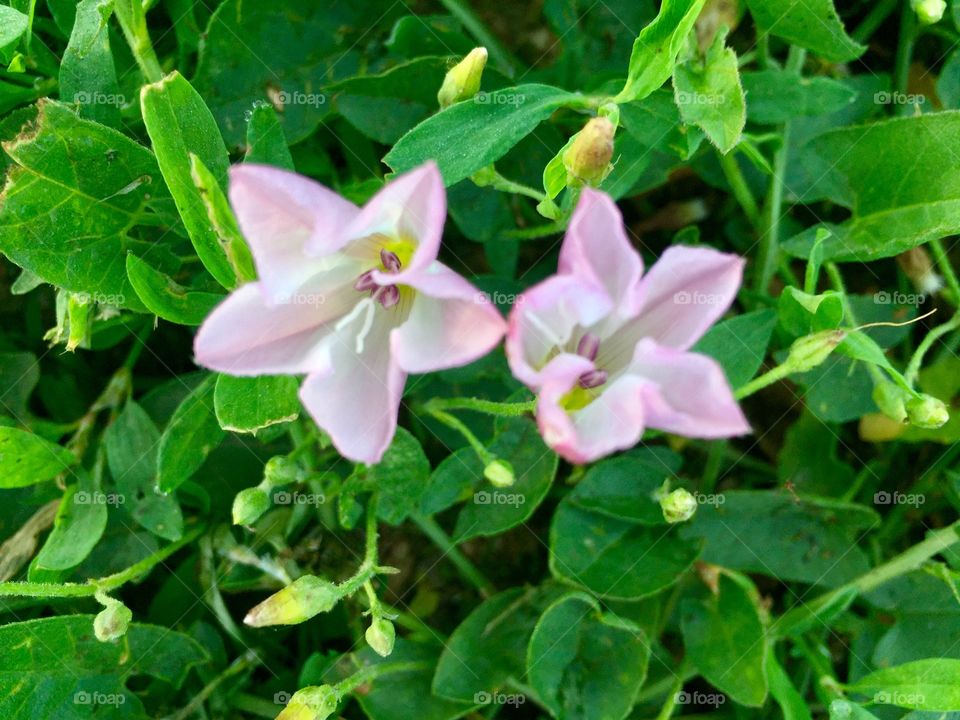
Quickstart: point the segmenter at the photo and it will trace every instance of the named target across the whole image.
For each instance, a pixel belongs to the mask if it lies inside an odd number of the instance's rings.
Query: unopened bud
[[[66,345],[67,351],[72,352],[79,346],[85,347],[89,345],[93,303],[87,294],[70,294],[68,301],[67,311],[68,315],[68,337]]]
[[[270,497],[260,486],[243,489],[235,496],[232,508],[232,517],[234,525],[251,525],[259,519],[270,507]]]
[[[822,364],[833,351],[846,337],[846,332],[842,330],[827,330],[799,338],[791,345],[787,359],[785,363],[793,372],[806,372]]]
[[[899,437],[908,427],[907,423],[897,421],[881,413],[869,413],[862,416],[859,421],[858,428],[859,437],[863,440],[869,442],[889,442]]]
[[[874,402],[884,415],[892,420],[902,423],[906,422],[907,414],[905,404],[910,399],[910,395],[900,387],[890,382],[883,381],[875,385],[872,394]]]
[[[132,618],[132,611],[118,600],[98,594],[97,599],[106,606],[97,614],[94,620],[94,630],[96,638],[101,642],[110,642],[118,639],[126,633]]]
[[[664,518],[669,524],[683,522],[692,518],[696,511],[697,507],[697,501],[694,495],[685,489],[680,488],[659,497],[659,500]]]
[[[920,23],[925,25],[937,23],[941,20],[946,9],[946,4],[945,0],[911,0],[912,7],[917,16]]]
[[[918,246],[897,255],[896,260],[903,272],[911,281],[917,291],[925,295],[938,292],[944,284],[941,276],[936,273],[929,253],[924,247]]]
[[[269,488],[285,485],[297,481],[300,477],[300,470],[296,462],[285,456],[274,456],[269,459],[264,467],[264,480]]]
[[[374,617],[371,624],[367,629],[365,633],[365,638],[369,646],[379,655],[383,657],[389,656],[392,652],[395,641],[395,629],[393,623],[381,617]]]
[[[311,575],[307,575],[300,578],[251,609],[243,620],[245,624],[254,627],[260,627],[278,625],[291,625],[301,623],[320,613],[328,611],[334,607],[341,597],[341,593],[333,583]]]
[[[484,470],[484,476],[490,483],[499,488],[504,488],[512,486],[515,481],[515,474],[513,468],[509,462],[500,459],[496,459],[489,463]]]
[[[474,49],[459,63],[447,73],[437,97],[441,110],[459,101],[472,98],[480,89],[482,74],[485,67],[488,55],[486,48],[480,47]]]
[[[563,155],[563,163],[571,179],[590,185],[599,184],[607,175],[611,169],[610,162],[613,156],[614,146],[613,140],[616,129],[613,123],[605,117],[596,117],[591,119],[577,135]]]
[[[281,713],[277,716],[276,720],[325,720],[333,714],[336,710],[339,698],[335,689],[329,685],[306,687],[295,693]]]
[[[940,400],[930,395],[922,394],[906,403],[906,411],[909,422],[914,426],[925,429],[936,429],[945,424],[949,419],[949,413],[945,404]]]

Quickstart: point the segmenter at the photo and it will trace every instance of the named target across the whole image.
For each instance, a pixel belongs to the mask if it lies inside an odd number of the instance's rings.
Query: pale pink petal
[[[642,398],[645,379],[630,375],[620,376],[598,391],[599,395],[587,405],[571,412],[562,406],[563,398],[573,389],[582,373],[593,368],[593,364],[584,358],[571,355],[561,355],[553,359],[542,372],[543,384],[538,398],[537,411],[538,426],[545,442],[569,462],[581,464],[593,461],[611,453],[631,447],[640,440],[644,429],[644,408]]]
[[[613,310],[613,303],[602,286],[594,284],[577,275],[553,275],[518,296],[509,316],[506,344],[506,352],[511,369],[516,378],[535,389],[540,385],[540,370],[556,351],[576,352],[571,346],[576,327],[588,328],[601,320]]]
[[[323,266],[307,257],[305,248],[309,241],[315,255],[328,254],[339,249],[334,243],[339,238],[339,230],[359,213],[359,209],[332,191],[309,179],[292,172],[272,167],[253,164],[241,164],[230,167],[230,200],[243,234],[252,252],[259,278],[269,298],[292,292]]]
[[[328,369],[308,376],[301,387],[300,398],[317,425],[327,432],[337,450],[349,460],[371,464],[379,462],[392,441],[396,429],[399,406],[407,376],[391,358],[388,336],[394,324],[391,313],[377,309],[372,326],[366,334],[361,352],[357,352],[356,337],[365,320],[360,315],[336,332],[327,343],[331,361]]]
[[[661,345],[683,350],[692,346],[705,332],[732,304],[741,282],[744,262],[740,257],[703,247],[674,246],[666,250],[640,281],[641,304],[640,315],[626,332],[633,338],[652,337]]]
[[[735,399],[722,369],[712,358],[701,354],[687,352],[661,346],[647,338],[638,344],[633,361],[627,372],[640,376],[649,381],[643,389],[643,405],[648,426],[672,433],[697,438],[721,438],[749,433],[751,429]]]
[[[643,271],[643,264],[640,256],[627,237],[620,212],[613,200],[604,193],[585,187],[573,214],[560,251],[559,264],[559,273],[580,275],[605,288],[615,304],[617,314],[623,317],[631,317],[636,314],[639,304],[638,284]]]
[[[391,346],[395,362],[408,373],[422,373],[465,365],[488,353],[501,341],[506,328],[506,323],[490,299],[458,274],[439,262],[435,262],[427,269],[407,274],[407,284],[417,291],[408,319],[391,333]]]
[[[417,246],[412,257],[399,273],[393,276],[395,282],[406,283],[403,273],[428,267],[437,258],[446,215],[446,196],[441,175],[435,163],[430,161],[423,165],[390,181],[367,203],[356,217],[341,231],[341,244],[346,245],[354,241],[361,241],[361,245],[368,245],[364,240],[376,234],[392,239],[409,240]]]

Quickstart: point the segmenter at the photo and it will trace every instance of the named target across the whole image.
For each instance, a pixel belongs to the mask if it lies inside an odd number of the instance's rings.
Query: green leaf
[[[620,719],[627,716],[645,679],[650,650],[643,631],[628,621],[600,613],[598,602],[585,594],[574,594],[557,601],[546,610],[536,625],[527,650],[527,667],[530,683],[541,701],[555,717],[570,720],[600,718]]]
[[[674,71],[675,98],[684,122],[700,127],[721,153],[725,154],[738,144],[746,121],[746,107],[738,69],[737,55],[732,49],[724,47],[727,32],[718,32],[712,45],[702,59],[693,59],[678,65]]]
[[[372,466],[367,477],[367,482],[379,493],[378,516],[385,521],[396,526],[419,509],[420,499],[429,481],[430,471],[430,464],[419,442],[404,428],[398,427],[393,441],[379,464]]]
[[[109,469],[119,497],[123,498],[122,506],[140,526],[161,538],[174,541],[182,537],[183,519],[180,507],[173,495],[164,495],[157,492],[156,448],[160,440],[160,434],[150,417],[138,404],[131,400],[103,435]]]
[[[190,393],[175,411],[161,437],[158,454],[158,487],[161,492],[168,493],[174,490],[197,471],[210,453],[218,446],[225,436],[214,411],[214,396],[216,375],[210,375]]]
[[[182,325],[200,325],[212,309],[224,299],[224,295],[198,291],[192,291],[180,285],[163,273],[153,268],[147,262],[130,253],[125,261],[129,279],[138,296],[148,310],[165,320]]]
[[[78,483],[68,487],[60,503],[52,530],[34,561],[35,566],[42,570],[65,570],[75,567],[85,559],[99,541],[106,527],[108,516],[107,502],[117,502],[113,497],[102,492],[99,483],[86,472],[77,471]]]
[[[0,352],[0,388],[5,388],[0,397],[0,413],[11,416],[22,423],[27,416],[27,403],[40,378],[39,364],[36,356],[29,352]],[[3,438],[2,431],[0,431],[0,468],[4,467],[2,456]],[[0,469],[0,475],[8,478],[12,475],[4,469]],[[5,487],[4,483],[0,479],[0,487]]]
[[[877,716],[858,705],[842,699],[832,700],[829,709],[829,720],[878,720]]]
[[[294,163],[276,110],[271,106],[265,103],[259,103],[251,110],[247,128],[245,161],[270,165],[293,171]]]
[[[71,35],[60,66],[59,83],[60,96],[63,101],[77,104],[80,116],[114,127],[120,126],[120,106],[125,103],[120,91],[110,47],[108,23],[113,11],[113,0],[81,0],[76,6],[76,18]]]
[[[781,324],[790,334],[797,337],[821,331],[835,329],[839,327],[843,319],[844,311],[842,293],[830,290],[818,295],[811,295],[793,287],[786,287],[779,298],[777,313]]]
[[[895,119],[864,125],[841,128],[821,135],[809,144],[803,157],[812,176],[821,178],[818,184],[824,196],[853,210],[852,218],[841,225],[828,223],[810,228],[787,241],[783,247],[794,256],[808,257],[819,228],[824,227],[832,233],[822,244],[824,260],[863,262],[893,256],[932,240],[960,233],[960,170],[953,158],[960,155],[960,112],[950,111]]]
[[[681,622],[685,649],[690,662],[710,683],[741,705],[758,708],[765,702],[767,691],[765,666],[768,649],[758,595],[747,578],[734,579],[727,574],[720,574],[717,593],[710,592],[705,600],[684,599],[681,608]]]
[[[693,26],[704,4],[704,0],[664,0],[655,20],[642,29],[634,44],[629,63],[627,83],[615,99],[619,103],[643,99],[661,86],[673,73],[677,56]]]
[[[767,682],[769,686],[770,693],[781,709],[784,720],[812,720],[812,715],[804,698],[794,686],[789,676],[779,663],[774,652],[771,648],[767,653],[765,669]]]
[[[16,45],[27,31],[31,21],[28,16],[7,5],[0,5],[0,58],[5,63],[10,62]]]
[[[474,99],[460,102],[422,122],[401,138],[383,160],[397,173],[405,172],[433,158],[439,166],[446,186],[450,186],[499,159],[557,109],[577,98],[573,93],[546,85],[530,84],[477,95]]]
[[[153,243],[132,240],[126,232],[142,218],[149,200],[165,193],[153,154],[117,131],[94,122],[80,119],[65,106],[49,100],[40,100],[36,121],[25,128],[18,138],[2,146],[14,163],[7,173],[7,183],[0,197],[0,249],[14,262],[48,282],[73,292],[90,294],[96,301],[138,310],[144,310],[128,282],[123,259],[128,250],[141,255],[157,251]]]
[[[191,155],[195,155],[212,174],[220,188],[226,187],[229,159],[214,118],[201,97],[178,72],[174,71],[159,82],[144,86],[141,91],[141,107],[144,121],[161,171],[192,242],[202,260],[207,266],[207,258],[219,248],[218,236],[212,226],[200,190],[194,182],[192,174]],[[232,288],[236,283],[232,270],[229,282],[227,277],[216,277],[225,287]]]
[[[101,643],[93,636],[93,615],[68,615],[13,623],[0,627],[0,716],[7,718],[31,717],[40,720],[87,720],[93,717],[128,719],[147,717],[140,699],[124,686],[133,677],[151,676],[178,687],[192,667],[209,660],[206,651],[189,636],[164,627],[134,623],[118,643]]]
[[[691,350],[710,356],[718,361],[723,368],[729,383],[735,389],[752,379],[762,364],[776,323],[776,314],[770,310],[758,310],[725,320],[711,328],[696,344]]]
[[[69,450],[48,441],[30,432],[11,427],[0,427],[0,489],[28,486],[47,481],[68,470],[77,460]]]
[[[298,384],[295,377],[285,376],[234,377],[226,375],[218,375],[214,395],[214,407],[219,424],[225,430],[244,433],[250,433],[280,423],[293,421],[299,416],[300,404],[297,394]]]
[[[493,442],[489,447],[491,453],[498,458],[507,461],[513,468],[516,480],[511,487],[500,489],[491,486],[483,480],[483,467],[474,456],[462,472],[471,474],[471,479],[479,482],[479,490],[460,512],[453,534],[454,541],[459,543],[474,537],[499,534],[527,520],[537,508],[549,490],[558,466],[558,458],[542,441],[533,421],[523,418],[514,418],[503,422]]]
[[[850,692],[871,696],[877,705],[891,705],[915,710],[936,711],[960,711],[960,659],[930,658],[876,671],[847,686]]]
[[[867,571],[870,566],[866,555],[856,544],[866,531],[879,526],[879,518],[875,512],[865,506],[813,497],[793,497],[785,491],[736,490],[717,496],[724,501],[711,505],[701,505],[693,519],[680,530],[683,537],[704,539],[703,561],[744,572],[754,572],[778,578],[835,587]]]
[[[646,526],[583,510],[564,499],[554,515],[550,533],[550,568],[553,575],[564,581],[587,589],[596,595],[611,599],[634,600],[650,595],[676,582],[690,567],[699,553],[699,543],[681,539],[673,526]]]
[[[760,71],[743,73],[741,78],[746,97],[747,114],[751,122],[772,125],[783,123],[796,117],[825,115],[840,111],[855,101],[857,95],[850,87],[839,81],[826,77],[804,77],[796,73],[780,69],[768,69]]]
[[[514,588],[495,595],[476,607],[454,631],[445,645],[433,679],[432,690],[436,695],[466,702],[477,703],[476,696],[500,688],[508,678],[521,679],[526,671],[525,656],[535,625],[543,610],[563,594],[563,589],[548,585],[538,588],[528,589]]]
[[[847,36],[832,0],[796,0],[786,5],[778,0],[747,0],[747,5],[760,32],[770,33],[809,50],[827,60],[835,62],[845,62],[858,57],[867,49]]]

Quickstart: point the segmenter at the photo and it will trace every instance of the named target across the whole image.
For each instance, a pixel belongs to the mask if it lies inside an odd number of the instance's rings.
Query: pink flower
[[[510,315],[506,351],[514,375],[538,393],[537,421],[547,444],[570,462],[585,463],[637,443],[646,427],[692,437],[715,438],[744,434],[750,430],[719,365],[712,358],[688,350],[732,303],[741,281],[743,260],[711,249],[678,246],[669,248],[645,276],[640,258],[627,239],[618,208],[607,195],[585,188],[571,220],[559,257],[559,273],[534,286],[519,298]]]
[[[437,166],[430,162],[390,182],[361,209],[321,185],[293,173],[269,167],[246,164],[231,168],[230,199],[256,263],[259,280],[238,288],[209,315],[194,339],[197,364],[232,375],[308,374],[299,393],[305,407],[343,455],[355,461],[377,463],[394,437],[399,406],[408,373],[423,373],[467,364],[489,352],[502,338],[506,325],[495,308],[465,279],[437,260],[447,203]]]

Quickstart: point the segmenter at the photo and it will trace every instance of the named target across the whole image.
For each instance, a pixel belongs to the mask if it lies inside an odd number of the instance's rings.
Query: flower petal
[[[241,164],[230,167],[230,200],[243,234],[250,247],[264,291],[271,297],[293,292],[315,273],[323,269],[323,264],[307,257],[305,249],[309,243],[315,257],[339,250],[335,243],[339,236],[339,230],[360,212],[358,208],[332,191],[307,178],[279,168],[253,164]]]
[[[506,351],[512,372],[520,381],[534,388],[540,387],[541,369],[556,351],[575,350],[567,347],[577,326],[589,327],[608,315],[614,308],[609,296],[601,286],[592,283],[577,275],[553,275],[517,297],[508,319]]]
[[[650,339],[644,339],[638,345],[628,372],[650,381],[643,389],[643,402],[648,426],[668,432],[695,438],[721,438],[749,433],[751,429],[735,399],[721,367],[710,357],[662,346]]]
[[[640,315],[628,332],[635,338],[652,337],[661,345],[685,350],[692,346],[705,332],[732,304],[741,282],[744,262],[740,257],[703,247],[674,246],[666,250],[640,281],[641,304]]]
[[[329,369],[309,375],[301,386],[300,399],[317,424],[329,434],[334,445],[343,456],[353,461],[371,464],[379,462],[392,441],[396,429],[399,406],[407,376],[391,359],[388,338],[392,325],[391,314],[378,310],[359,354],[354,342],[364,319],[360,316],[336,332],[328,343],[331,360]]]
[[[607,194],[585,187],[572,217],[561,248],[558,267],[561,273],[582,275],[594,283],[604,287],[614,302],[617,314],[623,317],[631,317],[636,314],[640,300],[638,286],[643,270],[642,259],[627,237],[621,214],[614,201]]]
[[[194,339],[194,352],[197,364],[217,371],[240,376],[251,376],[265,374],[299,374],[327,366],[326,353],[321,343],[332,329],[333,323],[356,302],[355,292],[349,286],[345,288],[305,285],[303,291],[288,295],[289,302],[279,304],[266,301],[260,282],[246,284],[232,293],[209,314]]]
[[[581,409],[569,411],[562,406],[562,400],[575,386],[580,375],[594,365],[584,358],[567,354],[555,357],[543,371],[543,385],[538,398],[537,419],[541,434],[548,445],[568,461],[574,463],[587,463],[619,450],[631,447],[639,441],[644,429],[644,408],[641,399],[645,382],[642,378],[630,375],[621,376],[609,384],[598,397]]]
[[[428,269],[407,273],[407,283],[417,291],[408,319],[391,333],[391,346],[395,362],[408,373],[422,373],[465,365],[486,354],[501,341],[506,329],[506,323],[490,300],[466,280],[443,264],[435,261]]]

